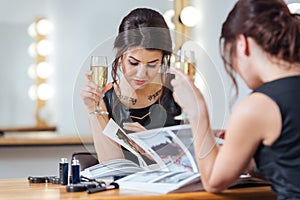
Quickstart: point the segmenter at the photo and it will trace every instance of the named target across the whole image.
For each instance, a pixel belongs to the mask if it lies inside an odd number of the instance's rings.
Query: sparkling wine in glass
[[[195,80],[195,76],[196,72],[195,66],[196,62],[195,57],[195,52],[191,50],[185,50],[183,54],[180,50],[180,52],[178,56],[177,62],[175,62],[175,66],[176,68],[180,68],[185,74],[189,76],[194,80]],[[182,120],[185,124],[188,123],[189,123],[188,116],[185,112],[184,112],[179,115],[174,117],[175,120]]]
[[[195,76],[196,72],[195,66],[196,62],[195,57],[195,52],[191,50],[187,50],[185,51],[184,52],[184,57],[185,57],[183,65],[183,71],[186,75],[190,76],[193,80],[195,80]]]
[[[98,89],[102,91],[107,83],[108,75],[108,70],[107,57],[105,56],[91,56],[90,71],[91,69],[92,73],[91,79],[98,87]],[[106,115],[109,113],[101,107],[101,103],[104,95],[103,93],[102,96],[98,99],[95,111],[94,111],[89,114],[93,114]]]

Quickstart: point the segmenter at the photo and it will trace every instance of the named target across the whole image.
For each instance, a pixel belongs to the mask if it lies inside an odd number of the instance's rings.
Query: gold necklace
[[[141,120],[150,115],[151,114],[150,110],[149,112],[144,115],[145,116],[140,117],[132,115],[130,115],[130,117],[136,119]]]

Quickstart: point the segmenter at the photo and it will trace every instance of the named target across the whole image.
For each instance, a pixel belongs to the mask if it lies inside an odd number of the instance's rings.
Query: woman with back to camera
[[[174,100],[170,88],[170,75],[166,73],[169,66],[169,59],[172,52],[172,43],[169,29],[161,14],[151,9],[145,8],[137,8],[124,17],[119,27],[119,31],[114,43],[114,47],[116,51],[116,57],[112,64],[112,75],[113,83],[106,85],[103,108],[108,111],[110,115],[89,115],[89,120],[93,135],[95,148],[100,162],[120,158],[126,158],[137,162],[136,157],[123,149],[119,145],[108,138],[102,132],[110,117],[128,133],[136,132],[148,129],[181,124],[179,120],[174,120],[174,116],[181,114],[181,109]],[[87,73],[88,81],[80,92],[88,113],[92,112],[95,108],[95,105],[101,92],[97,90],[97,86],[91,81],[91,74]],[[118,76],[119,69],[122,73],[122,76]]]
[[[232,184],[249,165],[251,158],[254,157],[259,172],[270,182],[272,189],[277,195],[277,199],[300,199],[300,103],[300,19],[298,14],[291,14],[285,2],[281,0],[239,0],[234,7],[223,24],[220,40],[223,44],[222,57],[228,73],[236,86],[235,73],[239,75],[253,92],[236,106],[230,117],[225,137],[225,141],[221,148],[216,145],[211,129],[207,107],[203,96],[188,77],[179,71],[174,71],[180,76],[171,81],[177,101],[182,108],[189,116],[193,131],[195,152],[197,152],[197,160],[203,184],[207,191],[216,193],[222,191]],[[198,102],[196,106],[192,102]],[[189,94],[191,98],[186,98]]]

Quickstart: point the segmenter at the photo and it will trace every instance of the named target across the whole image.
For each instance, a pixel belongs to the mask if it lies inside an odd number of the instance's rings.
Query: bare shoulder
[[[253,93],[246,98],[237,105],[232,114],[230,122],[234,126],[240,126],[240,128],[250,131],[253,135],[262,140],[263,144],[269,145],[273,143],[278,137],[280,133],[281,127],[281,116],[279,108],[277,104],[269,97],[264,94],[260,93]]]
[[[278,108],[277,104],[269,97],[267,95],[260,93],[253,93],[247,97],[242,101],[239,103],[234,111],[242,114],[245,112],[245,114],[258,115],[260,116],[262,114],[264,115],[270,113],[265,111],[271,111]]]
[[[280,122],[280,113],[275,102],[264,94],[254,93],[248,96],[235,107],[230,117],[226,130],[224,142],[219,152],[215,165],[220,167],[216,168],[218,175],[223,176],[223,180],[232,180],[240,175],[247,167],[251,159],[257,150],[258,146],[262,143],[267,144],[271,144],[278,137],[280,130],[277,123]],[[224,172],[224,166],[230,166],[230,169],[226,168],[226,172]],[[233,166],[232,163],[236,163]]]

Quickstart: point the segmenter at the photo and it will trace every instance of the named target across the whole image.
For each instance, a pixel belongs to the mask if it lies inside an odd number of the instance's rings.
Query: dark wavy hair
[[[114,43],[114,47],[117,51],[116,57],[112,65],[112,78],[114,83],[117,83],[118,78],[119,78],[117,73],[119,66],[119,58],[129,49],[133,47],[140,47],[144,48],[148,50],[161,50],[163,54],[162,61],[162,67],[168,67],[170,60],[170,56],[172,52],[172,42],[171,38],[170,31],[162,15],[158,12],[154,10],[147,8],[138,8],[131,11],[128,15],[124,17],[119,27],[119,31]],[[163,72],[167,69],[162,69]]]
[[[300,19],[298,14],[291,14],[286,4],[283,0],[239,0],[229,14],[222,27],[221,35],[219,39],[220,45],[220,49],[225,68],[232,80],[236,91],[236,98],[238,95],[238,87],[234,71],[231,65],[231,61],[236,49],[236,37],[241,34],[253,38],[260,47],[271,56],[281,60],[283,60],[291,64],[300,63]],[[225,55],[225,52],[228,53],[230,61]]]
[[[162,15],[158,12],[154,10],[147,8],[136,8],[123,18],[119,27],[118,34],[114,42],[114,47],[116,50],[116,56],[112,64],[112,69],[111,74],[113,82],[118,85],[117,80],[119,79],[118,75],[119,63],[119,58],[129,49],[133,47],[140,47],[144,48],[148,50],[158,50],[162,51],[162,55],[161,72],[166,72],[170,65],[170,59],[172,52],[172,41],[170,32],[169,28],[164,19]],[[167,93],[166,88],[170,87],[169,80],[170,82],[170,76],[166,73],[161,73],[161,77],[162,83],[164,87],[162,87],[162,94],[159,100],[160,104],[164,103],[168,100],[165,94]]]

